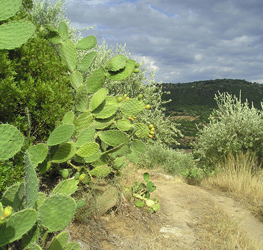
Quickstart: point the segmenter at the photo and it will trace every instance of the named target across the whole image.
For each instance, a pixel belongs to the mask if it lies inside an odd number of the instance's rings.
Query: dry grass
[[[204,246],[203,250],[204,249],[209,250],[211,249],[216,250],[259,250],[260,248],[255,247],[256,243],[251,240],[244,232],[240,231],[238,224],[231,219],[226,212],[214,205],[209,208],[202,217],[199,226],[199,230],[196,232]]]
[[[262,170],[257,166],[255,157],[247,154],[240,154],[235,157],[231,155],[222,163],[217,165],[217,167],[220,171],[215,175],[204,180],[203,179],[202,185],[219,189],[232,195],[237,198],[251,210],[256,217],[263,221],[263,174]]]

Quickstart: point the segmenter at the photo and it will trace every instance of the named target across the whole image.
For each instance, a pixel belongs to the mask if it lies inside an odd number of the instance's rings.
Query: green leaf
[[[105,69],[107,69],[109,71],[118,71],[125,68],[127,61],[128,60],[126,56],[122,55],[117,55],[113,57],[114,58],[109,59],[105,65]]]
[[[39,144],[32,146],[28,148],[28,155],[30,159],[30,160],[34,167],[37,167],[38,164],[42,163],[45,159],[47,155],[48,151],[48,146],[46,144],[40,143]]]
[[[143,177],[146,182],[150,182],[149,181],[150,176],[148,172],[147,172],[143,174]]]
[[[71,195],[76,192],[78,188],[79,180],[77,180],[73,178],[74,179],[68,179],[64,180],[57,185],[53,190],[51,194],[52,195],[60,194],[63,195]]]
[[[87,50],[91,49],[95,47],[97,43],[97,38],[95,36],[91,35],[89,36],[88,36],[82,39],[77,43],[76,48],[82,50]]]
[[[98,143],[93,142],[89,142],[85,144],[81,147],[81,148],[77,150],[76,154],[80,156],[81,157],[91,157],[91,156],[96,154],[99,151],[100,147]]]
[[[11,17],[15,15],[19,10],[20,9],[22,4],[22,0],[17,0],[13,1],[7,0],[1,0],[0,3],[0,21],[6,20]]]
[[[86,129],[81,132],[76,143],[76,147],[80,147],[87,143],[87,142],[91,142],[94,141],[95,135],[96,132],[94,127],[92,126],[90,126],[90,127]]]
[[[52,159],[52,162],[55,163],[61,163],[65,162],[70,159],[74,156],[76,151],[76,147],[75,147],[74,143],[70,142],[66,142],[59,145],[58,149]]]
[[[100,132],[99,135],[100,139],[107,144],[111,146],[116,147],[120,145],[121,144],[125,144],[129,142],[129,139],[127,134],[121,131],[117,130],[108,130],[106,131]]]
[[[102,66],[94,71],[86,78],[86,82],[85,82],[89,93],[91,94],[95,92],[101,88],[104,85],[106,77],[105,76],[105,72]]]
[[[72,87],[76,90],[83,84],[83,77],[81,73],[79,71],[75,70],[69,77]]]
[[[114,97],[110,96],[108,96],[104,101],[104,102],[100,104],[100,106],[93,111],[94,117],[100,119],[104,119],[108,118],[112,116],[116,113],[118,109],[118,105],[116,99]]]
[[[134,204],[139,208],[145,207],[144,206],[145,204],[143,200],[138,200],[140,199],[136,200],[135,199]]]
[[[126,66],[123,70],[118,71],[114,72],[115,71],[110,71],[106,73],[106,77],[114,81],[122,81],[129,77],[132,74],[135,67],[135,65],[136,61],[132,59],[128,59]]]
[[[79,63],[77,67],[79,71],[83,72],[87,70],[91,65],[92,63],[95,59],[97,55],[97,52],[95,51],[91,51],[93,52],[90,52],[84,56],[80,63]]]
[[[108,89],[106,88],[102,88],[100,89],[96,92],[95,92],[90,101],[89,108],[89,109],[91,112],[95,110],[105,99],[108,93]]]
[[[58,27],[58,31],[61,37],[65,40],[69,39],[68,38],[68,27],[66,23],[64,22],[60,22]]]
[[[48,146],[52,146],[60,144],[69,140],[73,134],[74,130],[74,125],[72,124],[66,124],[66,123],[61,125],[56,128],[55,129],[50,135],[48,139],[47,144]]]
[[[67,40],[67,41],[63,43],[60,50],[60,54],[62,59],[67,66],[70,71],[73,72],[76,68],[77,60],[77,56],[76,49],[74,44],[71,40]]]

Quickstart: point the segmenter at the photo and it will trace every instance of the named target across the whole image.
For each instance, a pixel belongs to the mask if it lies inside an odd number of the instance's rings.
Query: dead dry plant
[[[238,199],[247,206],[249,210],[253,212],[254,215],[262,221],[263,221],[263,174],[262,169],[259,168],[257,164],[257,160],[254,156],[247,154],[241,153],[235,156],[231,155],[227,157],[223,163],[217,164],[216,168],[219,170],[217,174],[201,181],[203,186],[216,188],[228,193]]]
[[[209,208],[202,217],[201,221],[199,223],[197,232],[196,232],[204,246],[203,250],[204,249],[223,250],[221,249],[234,250],[260,250],[260,248],[256,247],[256,243],[251,240],[244,232],[239,229],[238,223],[232,220],[228,214],[214,204],[213,206],[209,206]]]

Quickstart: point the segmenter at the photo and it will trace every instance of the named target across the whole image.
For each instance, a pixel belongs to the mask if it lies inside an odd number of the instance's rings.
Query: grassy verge
[[[214,205],[209,206],[198,225],[198,231],[196,232],[199,237],[200,241],[203,243],[204,247],[203,249],[207,250],[211,249],[216,250],[220,250],[224,249],[231,250],[243,249],[250,250],[257,250],[261,249],[256,247],[256,243],[251,240],[244,232],[240,231],[239,227],[237,222],[233,221],[223,209],[217,207],[214,203]]]
[[[224,162],[217,165],[216,168],[219,169],[218,173],[215,175],[207,178],[202,181],[202,185],[218,189],[228,193],[242,201],[254,215],[262,221],[263,221],[263,173],[257,165],[256,160],[253,156],[246,154],[240,154],[235,157],[230,155]]]

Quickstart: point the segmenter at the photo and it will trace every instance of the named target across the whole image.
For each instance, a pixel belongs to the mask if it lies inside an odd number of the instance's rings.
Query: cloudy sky
[[[125,44],[132,57],[140,61],[144,58],[147,66],[156,72],[155,81],[169,82],[176,83],[223,78],[242,79],[254,82],[263,83],[263,0],[111,0],[66,0],[67,16],[75,27],[83,28],[95,25],[95,29],[83,35],[96,34],[100,44],[104,38],[108,45]]]

